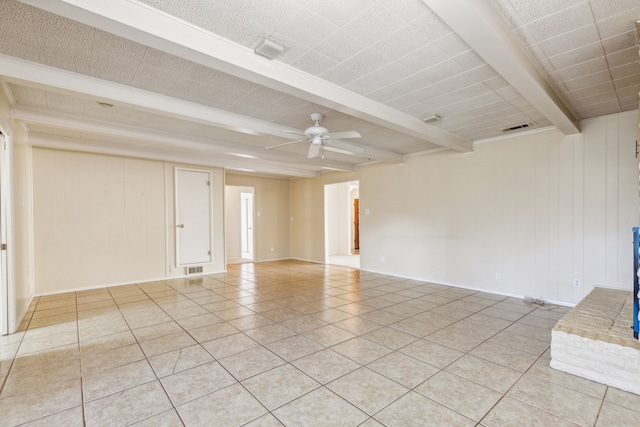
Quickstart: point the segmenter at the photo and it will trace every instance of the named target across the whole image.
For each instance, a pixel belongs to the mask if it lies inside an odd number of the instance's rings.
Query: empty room
[[[363,426],[637,426],[640,419],[640,342],[638,338],[640,249],[639,108],[640,76],[640,2],[636,0],[574,0],[542,2],[515,0],[109,0],[0,0],[0,426]]]

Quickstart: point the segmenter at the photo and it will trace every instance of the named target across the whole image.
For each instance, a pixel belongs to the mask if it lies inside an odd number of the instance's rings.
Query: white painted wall
[[[449,151],[409,158],[404,165],[377,164],[359,168],[356,174],[330,174],[317,178],[292,181],[292,211],[296,217],[292,240],[292,257],[321,262],[324,248],[315,230],[323,223],[322,192],[318,188],[330,181],[360,180],[361,269],[437,282],[572,303],[578,301],[596,285],[630,289],[632,285],[631,227],[638,225],[638,165],[635,156],[635,142],[638,136],[638,111],[583,121],[581,135],[565,136],[555,129],[478,144],[474,152],[462,154]],[[575,277],[583,282],[580,288],[573,287]],[[311,236],[302,242],[299,235]]]
[[[164,162],[95,154],[46,149],[33,147],[33,177],[35,264],[35,293],[40,294],[55,293],[69,290],[182,276],[185,270],[179,268],[172,272],[170,267],[175,264],[175,245],[174,170],[177,165]],[[203,266],[206,272],[224,272],[223,188],[223,172],[219,169],[212,169],[214,262]]]

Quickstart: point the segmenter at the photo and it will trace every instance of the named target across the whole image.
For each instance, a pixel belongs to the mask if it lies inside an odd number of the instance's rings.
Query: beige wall
[[[226,173],[225,185],[254,187],[254,210],[255,214],[254,221],[254,260],[258,262],[279,259],[287,259],[291,257],[290,244],[290,223],[289,219],[290,211],[290,180]],[[271,247],[275,250],[270,252]]]
[[[175,165],[163,162],[114,156],[37,148],[33,148],[33,173],[35,265],[35,293],[42,294],[113,284],[151,280],[168,277],[178,277],[184,274],[183,268],[171,271],[175,261],[174,187],[173,182]],[[224,271],[223,190],[223,172],[218,169],[211,169],[214,213],[214,226],[212,232],[214,238],[213,263],[205,265],[205,272]]]
[[[450,151],[410,158],[402,165],[378,164],[359,168],[357,174],[330,174],[318,179],[300,179],[292,182],[293,222],[292,257],[322,262],[324,247],[321,229],[323,223],[322,186],[329,181],[360,180],[361,269],[442,283],[576,303],[596,285],[630,289],[632,284],[631,228],[638,223],[638,168],[635,152],[638,124],[637,111],[583,121],[582,135],[564,136],[555,129],[478,144],[473,153],[459,154]],[[581,279],[581,288],[573,287],[573,279]]]

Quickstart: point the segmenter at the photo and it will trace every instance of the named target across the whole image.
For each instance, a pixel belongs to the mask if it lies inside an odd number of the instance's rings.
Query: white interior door
[[[176,264],[180,266],[208,263],[212,261],[211,250],[211,221],[212,217],[211,210],[211,201],[210,186],[211,176],[210,171],[176,168],[176,255],[177,259]]]
[[[253,193],[243,193],[241,195],[241,255],[243,259],[253,260]]]

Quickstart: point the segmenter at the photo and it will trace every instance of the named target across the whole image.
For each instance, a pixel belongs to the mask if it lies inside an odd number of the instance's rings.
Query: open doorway
[[[253,187],[235,186],[227,185],[225,189],[225,248],[227,259],[227,263],[234,264],[232,263],[254,262],[254,197],[255,193]]]
[[[359,210],[359,181],[353,181],[342,183],[325,185],[325,262],[328,264],[345,266],[355,268],[360,268],[360,258],[359,253],[360,249]]]

